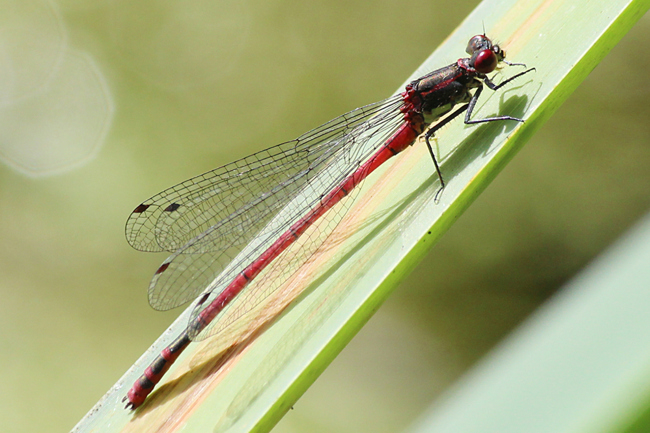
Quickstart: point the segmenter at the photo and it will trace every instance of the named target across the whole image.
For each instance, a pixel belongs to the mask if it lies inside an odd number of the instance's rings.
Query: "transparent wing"
[[[297,218],[312,207],[328,189],[332,188],[364,159],[362,140],[367,141],[369,130],[377,129],[392,130],[401,122],[400,106],[402,99],[398,96],[349,112],[305,134],[292,142],[284,143],[191,179],[164,191],[141,204],[132,214],[126,225],[127,238],[133,247],[146,251],[175,250],[159,269],[150,283],[149,300],[154,309],[165,310],[176,307],[193,299],[210,287],[214,290],[214,280],[230,263],[229,270],[222,278],[235,277],[258,254]],[[293,203],[292,215],[284,225],[278,225],[272,230],[263,230],[273,218],[302,192],[312,179],[323,174],[328,169],[328,181],[319,183],[320,191],[312,191],[310,196]],[[241,250],[253,241],[257,246],[240,258]],[[237,256],[239,261],[232,263]]]
[[[175,252],[198,236],[202,236],[200,242],[194,242],[192,252],[217,252],[237,245],[244,247],[257,232],[255,226],[261,227],[291,198],[292,194],[312,179],[331,157],[337,154],[347,142],[341,138],[381,110],[397,107],[402,99],[397,96],[387,100],[359,108],[342,115],[299,137],[295,140],[277,145],[180,183],[165,190],[142,203],[133,211],[126,223],[126,237],[131,246],[142,251],[164,251]]]
[[[294,243],[271,262],[236,298],[228,304],[215,320],[197,335],[189,335],[196,341],[218,334],[230,341],[233,335],[238,335],[249,327],[253,320],[259,321],[261,312],[268,316],[281,312],[299,293],[296,287],[283,287],[281,294],[278,290],[304,263],[310,259],[341,221],[348,212],[361,188],[361,182],[337,204],[314,222]],[[324,168],[316,182],[326,185],[325,192],[333,190],[352,175],[365,179],[367,168],[361,172],[357,171],[359,164],[376,152],[378,145],[382,145],[399,124],[402,118],[395,117],[389,120],[385,119],[364,125],[364,131],[355,131],[345,138],[355,142],[356,146],[346,146],[340,156],[358,161],[353,164],[332,162],[328,167]],[[199,303],[195,306],[191,316],[190,323],[251,263],[267,250],[268,246],[283,234],[295,223],[295,218],[284,218],[280,215],[278,225],[274,220],[262,231],[264,240],[234,259],[233,265],[209,285]],[[307,187],[289,203],[289,214],[294,214],[296,207],[302,211],[297,216],[303,216],[319,206],[323,195],[322,191],[306,191]],[[359,140],[364,140],[371,136],[375,145],[365,147]],[[270,233],[267,239],[265,233]]]

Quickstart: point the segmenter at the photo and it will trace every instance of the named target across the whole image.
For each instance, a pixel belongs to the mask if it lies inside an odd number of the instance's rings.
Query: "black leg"
[[[521,122],[525,120],[509,116],[502,116],[492,117],[481,119],[472,120],[471,115],[481,93],[482,93],[483,87],[478,87],[468,104],[468,109],[465,117],[464,124],[475,124],[486,123],[495,121],[510,120]],[[497,88],[501,86],[505,82],[498,86]],[[516,76],[512,78],[516,78]]]
[[[507,79],[498,85],[496,85],[488,78],[490,77],[485,77],[483,80],[486,85],[492,90],[495,91],[519,77],[528,73],[529,72],[536,70],[535,68],[531,68],[527,70],[519,73]],[[518,65],[524,65],[522,64],[512,64],[513,66]]]
[[[434,152],[429,140],[435,133],[438,130],[444,126],[463,112],[468,109],[469,105],[470,104],[466,104],[455,111],[453,113],[437,123],[428,130],[425,134],[425,141],[429,150],[431,156],[434,163],[435,168],[440,180],[441,186],[441,190],[445,188],[445,183],[443,178]],[[437,197],[440,191],[436,194],[436,198]]]

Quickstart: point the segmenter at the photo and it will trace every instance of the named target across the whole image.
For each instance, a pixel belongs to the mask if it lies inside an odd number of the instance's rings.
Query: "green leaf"
[[[571,281],[555,296],[478,363],[459,383],[410,429],[410,433],[425,432],[501,433],[508,432],[600,432],[604,433],[647,432],[650,426],[650,334],[646,331],[650,325],[650,317],[647,313],[650,297],[647,283],[650,279],[650,214]]]
[[[537,70],[495,93],[486,89],[474,112],[474,119],[500,114],[524,118],[526,123],[502,122],[484,125],[465,125],[457,119],[438,133],[435,145],[448,186],[437,203],[433,200],[439,185],[425,146],[420,141],[380,168],[365,182],[356,203],[318,252],[259,311],[259,318],[224,335],[190,345],[144,405],[133,413],[123,409],[122,397],[156,355],[187,325],[188,310],[174,323],[77,426],[78,432],[93,429],[132,431],[156,431],[163,426],[171,431],[181,427],[186,431],[269,431],[371,316],[396,286],[532,135],[645,12],[649,1],[484,1],[406,82],[463,57],[468,38],[483,31],[506,49],[508,60],[534,66]],[[495,79],[496,83],[521,69],[508,67]],[[245,341],[228,350],[230,338],[236,336]],[[286,309],[281,295],[299,299]]]

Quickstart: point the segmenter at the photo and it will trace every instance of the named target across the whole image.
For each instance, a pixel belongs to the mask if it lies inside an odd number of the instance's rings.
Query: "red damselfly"
[[[473,120],[470,116],[485,85],[494,91],[535,68],[527,69],[495,85],[487,75],[496,70],[500,64],[526,66],[505,61],[505,52],[484,34],[470,38],[466,51],[470,56],[412,81],[401,94],[357,109],[336,118],[292,141],[280,144],[183,182],[156,195],[137,206],[126,223],[126,236],[131,246],[141,251],[168,251],[173,253],[156,271],[149,288],[149,303],[157,310],[167,310],[196,299],[187,329],[157,357],[127,393],[127,409],[140,406],[172,364],[191,341],[215,335],[262,302],[278,284],[249,284],[261,274],[277,275],[269,270],[276,268],[286,277],[312,254],[323,239],[322,235],[306,239],[305,231],[317,221],[327,221],[325,230],[330,230],[339,222],[349,206],[339,202],[353,191],[366,177],[387,160],[411,145],[423,133],[440,183],[439,194],[446,185],[430,141],[436,131],[464,112],[466,125],[508,120],[522,122],[518,117],[502,116]],[[289,247],[300,239],[300,254],[286,254]],[[223,316],[228,308],[237,308],[224,320],[214,320],[218,316]]]

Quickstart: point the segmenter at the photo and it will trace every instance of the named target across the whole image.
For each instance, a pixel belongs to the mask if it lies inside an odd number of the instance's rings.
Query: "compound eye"
[[[491,44],[490,40],[484,35],[477,35],[472,37],[468,43],[466,50],[466,54],[472,55],[479,51],[483,49],[489,48]]]
[[[495,70],[498,64],[498,60],[496,54],[491,50],[486,49],[479,52],[476,56],[474,62],[474,68],[480,73],[486,74],[491,72]]]

